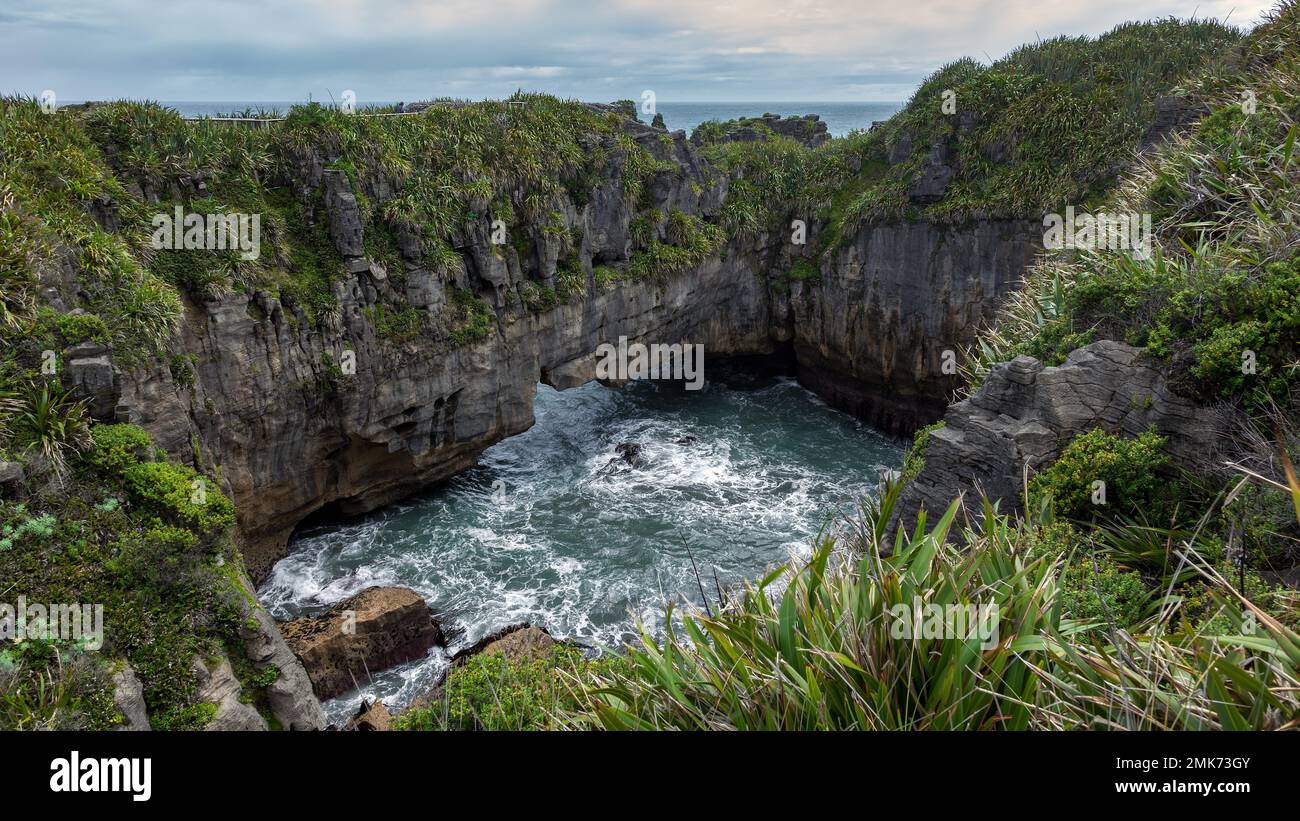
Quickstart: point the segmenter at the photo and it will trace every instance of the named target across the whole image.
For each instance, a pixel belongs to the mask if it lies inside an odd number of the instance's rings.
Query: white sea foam
[[[455,646],[385,672],[326,706],[332,720],[342,720],[364,695],[383,695],[386,703],[400,706],[430,688],[454,651],[507,624],[524,620],[588,644],[616,647],[633,637],[637,621],[660,631],[665,599],[699,602],[701,582],[712,599],[715,582],[729,589],[779,563],[807,557],[813,536],[874,488],[880,470],[898,466],[902,448],[825,406],[788,378],[736,388],[717,381],[688,396],[645,383],[615,392],[592,385],[562,393],[540,387],[534,428],[485,452],[478,467],[430,493],[342,525],[313,527],[301,534],[258,593],[277,619],[315,612],[374,584],[411,586],[464,631]],[[642,445],[640,464],[630,464],[615,451],[624,442]],[[505,497],[492,495],[496,481],[504,482]]]

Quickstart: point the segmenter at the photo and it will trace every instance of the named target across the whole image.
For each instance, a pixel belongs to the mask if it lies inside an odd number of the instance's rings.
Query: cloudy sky
[[[652,88],[661,100],[734,101],[902,100],[934,69],[959,57],[996,58],[1023,42],[1061,34],[1098,34],[1125,20],[1197,15],[1249,26],[1274,0],[700,0],[96,0],[2,0],[0,16],[0,92],[34,95],[53,88],[61,101],[126,97],[178,101],[293,101],[337,97],[341,89],[355,89],[359,102],[426,99],[433,96],[500,97],[521,88],[598,101],[636,97]]]

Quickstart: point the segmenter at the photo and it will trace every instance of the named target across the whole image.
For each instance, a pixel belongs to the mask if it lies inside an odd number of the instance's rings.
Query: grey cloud
[[[356,14],[341,0],[336,9],[323,8],[329,0],[298,0],[299,14],[279,16],[281,7],[245,0],[216,5],[180,0],[161,5],[143,0],[104,0],[94,5],[8,0],[0,18],[0,37],[8,46],[0,55],[0,92],[34,94],[47,87],[58,89],[62,99],[121,97],[205,100],[269,100],[322,98],[327,89],[354,88],[363,99],[406,99],[450,93],[472,97],[504,95],[520,87],[591,99],[634,96],[651,87],[664,99],[841,99],[859,87],[899,87],[901,96],[939,66],[968,53],[983,57],[973,43],[1017,42],[1016,14],[981,15],[968,34],[952,31],[943,14],[929,16],[875,37],[873,3],[837,6],[838,19],[808,24],[825,28],[799,29],[829,50],[806,54],[780,48],[790,28],[753,22],[744,15],[695,15],[689,6],[646,7],[631,0],[616,0],[595,6],[558,0],[503,8],[491,17],[476,16],[474,5],[431,26],[397,0],[377,0]],[[1061,31],[1042,25],[1039,34],[1075,33],[1079,9],[1038,3],[1033,8],[1035,24],[1061,19]],[[1118,20],[1163,11],[1168,0],[1136,0],[1107,6]],[[860,31],[880,41],[857,48],[842,34]],[[810,8],[837,0],[811,0]],[[881,1],[878,12],[896,8]],[[1019,5],[1031,0],[1004,0]]]

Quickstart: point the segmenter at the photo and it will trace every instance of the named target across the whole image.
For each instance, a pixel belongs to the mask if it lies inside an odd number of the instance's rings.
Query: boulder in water
[[[391,729],[392,716],[381,699],[363,701],[357,713],[348,722],[343,729],[351,731],[387,731]]]
[[[620,461],[634,467],[643,467],[646,462],[643,445],[633,442],[625,442],[618,445],[615,449],[617,456],[616,460],[611,460],[611,464],[615,464]]]
[[[280,625],[284,638],[302,662],[318,697],[331,698],[368,681],[370,674],[425,655],[432,646],[445,644],[445,634],[426,602],[412,589],[397,587],[371,587],[336,605],[318,616],[297,619]]]

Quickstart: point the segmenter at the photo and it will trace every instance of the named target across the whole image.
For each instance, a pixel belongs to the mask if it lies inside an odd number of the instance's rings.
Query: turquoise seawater
[[[806,556],[815,535],[874,491],[881,472],[900,466],[901,444],[828,407],[792,379],[712,370],[704,391],[687,391],[664,383],[640,382],[615,390],[593,384],[561,392],[539,385],[534,428],[487,449],[475,468],[426,493],[362,518],[313,525],[300,532],[258,594],[280,620],[318,611],[372,585],[405,585],[418,591],[446,618],[464,629],[452,652],[507,624],[526,621],[591,645],[619,646],[639,619],[656,629],[666,601],[701,599],[691,555],[711,597],[716,583],[731,588],[793,557]],[[429,688],[448,660],[440,650],[427,658],[378,674],[362,689],[327,704],[331,717],[343,717],[364,694],[379,694],[390,704],[402,704]],[[640,446],[640,458],[629,462],[617,450],[627,444]]]

